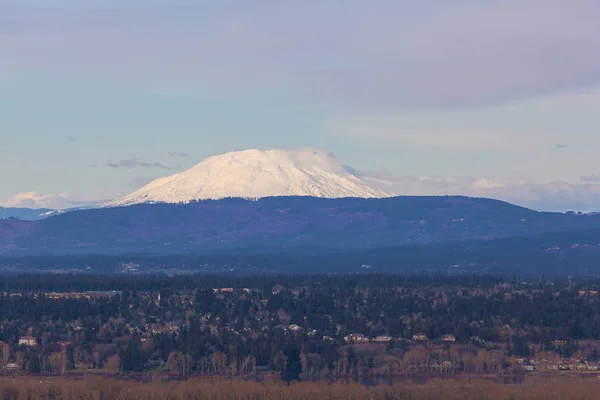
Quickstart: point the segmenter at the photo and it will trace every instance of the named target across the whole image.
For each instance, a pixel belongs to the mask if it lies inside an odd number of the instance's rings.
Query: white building
[[[362,334],[358,333],[354,333],[344,337],[344,338],[347,343],[358,343],[369,342],[369,339]]]
[[[423,333],[417,333],[412,336],[412,340],[415,341],[425,341],[429,338]]]
[[[443,334],[440,338],[440,341],[450,343],[454,343],[456,342],[456,338],[452,335],[448,334],[444,335]]]
[[[373,339],[374,342],[390,342],[392,339],[392,337],[388,336],[378,336]]]
[[[19,369],[19,366],[15,363],[7,363],[5,367],[6,370],[9,371],[15,371]]]
[[[37,343],[35,338],[34,338],[31,336],[24,336],[19,339],[19,345],[24,345],[32,347],[35,347]]]

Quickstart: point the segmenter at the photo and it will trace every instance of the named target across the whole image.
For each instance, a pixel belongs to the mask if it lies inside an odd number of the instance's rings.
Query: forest
[[[595,277],[597,273],[598,256],[600,249],[600,229],[553,232],[515,237],[480,240],[465,240],[424,244],[378,245],[373,248],[354,246],[345,249],[318,245],[279,246],[272,242],[268,245],[240,246],[233,249],[179,249],[170,241],[167,253],[159,252],[104,254],[31,254],[21,255],[0,252],[0,275],[13,275],[27,273],[61,274],[82,273],[130,275],[188,275],[205,274],[252,275],[369,273],[411,275],[462,275],[517,276],[523,279],[530,279],[542,276],[555,278],[571,276],[582,277]],[[154,248],[162,249],[163,244]]]
[[[0,338],[2,349],[2,371],[8,375],[78,376],[92,374],[107,376],[143,376],[157,374],[179,379],[194,377],[222,377],[252,379],[276,378],[286,381],[353,381],[366,383],[387,377],[449,377],[467,374],[520,375],[527,372],[598,371],[600,356],[600,282],[596,279],[577,282],[474,276],[410,276],[367,274],[258,276],[238,277],[211,275],[168,277],[153,276],[143,277],[79,275],[60,276],[44,275],[3,277],[0,284]]]
[[[253,274],[366,272],[393,273],[423,274],[434,273],[457,274],[516,274],[523,277],[542,275],[595,275],[600,247],[600,215],[538,212],[499,201],[458,196],[402,196],[385,199],[321,199],[305,197],[274,197],[252,201],[240,199],[207,200],[185,204],[142,204],[129,207],[71,211],[39,221],[0,220],[0,273],[40,272],[151,273],[200,273],[229,271],[238,274]]]

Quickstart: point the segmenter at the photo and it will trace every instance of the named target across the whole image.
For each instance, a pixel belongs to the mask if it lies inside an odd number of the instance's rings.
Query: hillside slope
[[[47,209],[38,209],[22,208],[4,207],[0,207],[0,219],[4,219],[13,218],[24,220],[37,220],[46,218],[57,213],[55,210]]]
[[[208,200],[186,204],[146,204],[124,207],[75,211],[34,222],[18,221],[0,221],[0,252],[4,254],[27,253],[79,254],[119,254],[129,252],[168,253],[173,254],[245,248],[292,248],[315,245],[340,249],[367,248],[453,241],[523,236],[547,232],[600,228],[600,216],[537,212],[495,200],[470,198],[458,196],[438,197],[406,197],[367,199],[351,198],[329,199],[306,197],[271,197],[254,201],[239,199]]]

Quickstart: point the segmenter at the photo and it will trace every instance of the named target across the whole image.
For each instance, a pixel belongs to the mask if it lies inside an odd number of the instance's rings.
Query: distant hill
[[[38,220],[46,218],[56,212],[50,209],[41,209],[19,208],[12,208],[0,207],[0,219],[16,218],[22,220]]]
[[[600,229],[543,233],[522,237],[513,237],[488,240],[470,240],[436,243],[390,246],[375,248],[333,248],[317,245],[288,248],[258,247],[173,253],[151,253],[147,252],[123,254],[36,255],[29,253],[16,253],[0,257],[0,274],[15,273],[65,272],[147,274],[213,273],[235,274],[362,273],[391,273],[449,275],[494,275],[527,277],[586,276],[597,276],[600,254]]]
[[[143,204],[126,207],[73,211],[38,221],[0,220],[0,252],[5,255],[28,254],[113,254],[136,253],[159,254],[185,254],[257,249],[286,250],[314,246],[345,251],[472,240],[530,236],[549,232],[572,231],[600,228],[600,215],[569,214],[538,212],[499,201],[458,196],[427,197],[405,196],[379,199],[345,198],[333,199],[306,197],[269,197],[254,201],[235,198],[218,200],[209,200],[186,204]]]

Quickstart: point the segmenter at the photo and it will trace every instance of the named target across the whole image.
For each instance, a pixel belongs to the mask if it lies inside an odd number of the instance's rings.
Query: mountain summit
[[[136,191],[119,199],[108,202],[103,206],[120,206],[151,202],[172,203],[187,202],[203,199],[218,199],[230,197],[255,198],[278,196],[310,196],[326,198],[338,198],[349,197],[370,198],[391,197],[391,193],[366,183],[342,165],[332,153],[317,149],[283,150],[260,150],[253,149],[213,156],[185,171],[155,180]]]

